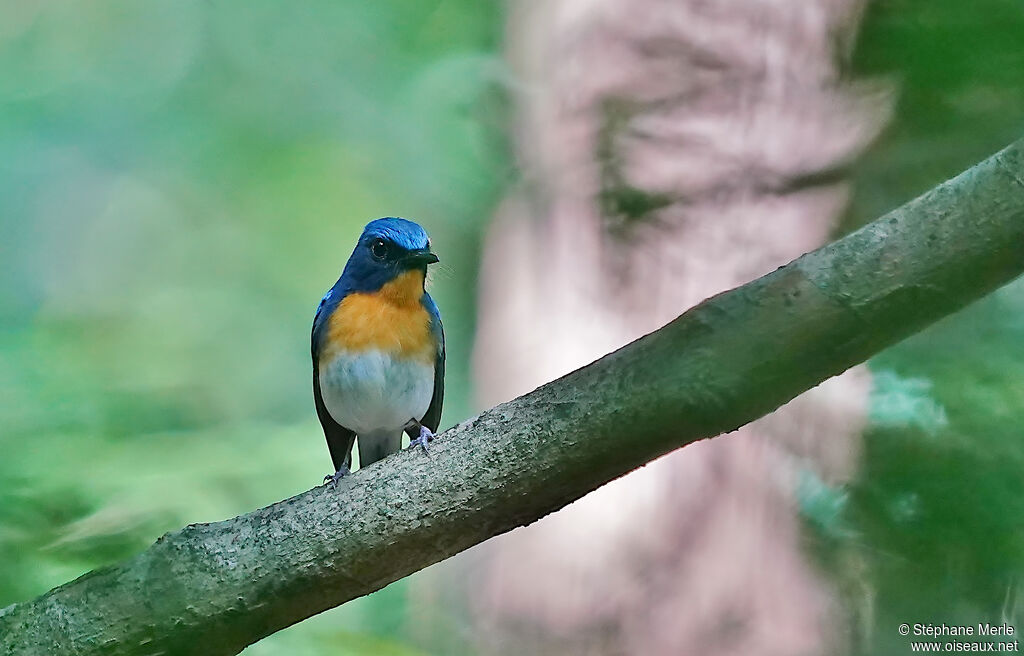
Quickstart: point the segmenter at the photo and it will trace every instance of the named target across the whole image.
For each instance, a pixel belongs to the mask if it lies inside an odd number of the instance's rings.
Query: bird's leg
[[[323,483],[330,486],[332,489],[336,487],[339,480],[350,473],[350,467],[346,464],[333,474],[325,476]]]
[[[434,438],[432,431],[415,419],[411,419],[404,428],[405,432],[410,436],[410,444],[408,448],[413,448],[418,445],[422,447],[424,452],[428,452],[428,442]]]

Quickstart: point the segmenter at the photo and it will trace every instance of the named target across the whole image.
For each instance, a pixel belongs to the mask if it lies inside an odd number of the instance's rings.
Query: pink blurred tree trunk
[[[743,0],[726,4],[696,0],[522,0],[508,5],[507,58],[519,84],[515,143],[523,180],[502,205],[489,235],[484,257],[475,368],[482,407],[510,399],[659,327],[699,300],[757,277],[826,241],[848,199],[844,169],[876,135],[889,113],[885,87],[845,79],[839,71],[851,48],[862,8],[860,0]],[[454,566],[471,570],[467,594],[473,617],[472,641],[485,653],[550,654],[818,654],[843,646],[846,620],[832,581],[816,571],[803,551],[794,488],[804,470],[835,486],[855,473],[870,380],[863,366],[827,383],[731,437],[690,446],[606,486],[553,516],[488,543]],[[630,427],[622,426],[622,449],[630,449]]]

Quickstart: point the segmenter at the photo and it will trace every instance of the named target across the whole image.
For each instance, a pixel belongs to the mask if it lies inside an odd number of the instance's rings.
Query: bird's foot
[[[333,474],[325,476],[323,483],[325,485],[329,485],[332,489],[336,487],[339,480],[350,473],[350,470],[348,466],[344,466]]]
[[[416,445],[421,446],[424,452],[429,452],[428,446],[428,442],[434,438],[434,434],[426,427],[421,425],[419,429],[419,436],[411,439],[408,448],[413,449]]]

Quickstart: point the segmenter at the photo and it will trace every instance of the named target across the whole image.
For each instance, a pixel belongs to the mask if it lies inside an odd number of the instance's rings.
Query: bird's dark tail
[[[357,435],[360,467],[365,467],[393,453],[397,452],[401,449],[402,431],[397,432],[371,433],[367,435]]]

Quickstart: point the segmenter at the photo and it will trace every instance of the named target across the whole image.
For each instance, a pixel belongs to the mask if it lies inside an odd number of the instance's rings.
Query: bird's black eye
[[[371,243],[371,252],[375,258],[383,260],[387,256],[388,250],[386,242],[382,239],[378,238]]]

